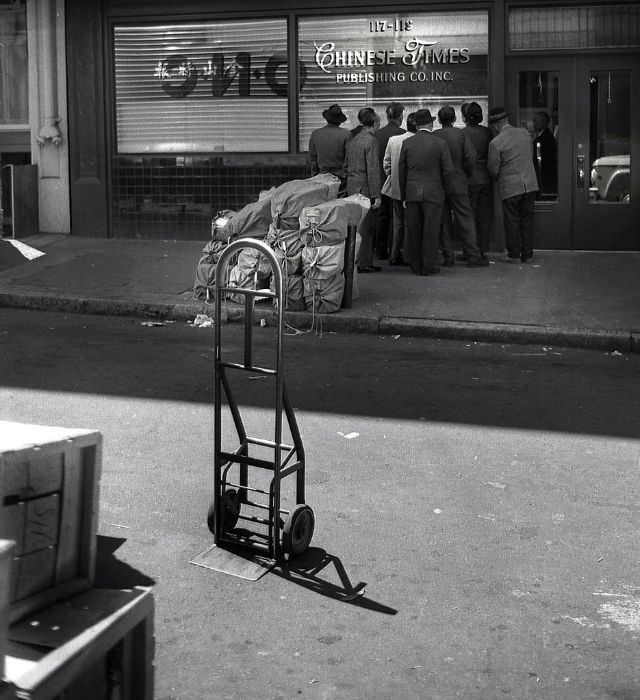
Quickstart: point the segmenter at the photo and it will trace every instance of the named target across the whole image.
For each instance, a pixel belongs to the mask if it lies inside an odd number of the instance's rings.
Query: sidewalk
[[[308,313],[287,313],[286,322],[302,331],[318,325],[325,331],[379,333],[510,343],[536,343],[601,349],[609,351],[640,352],[640,253],[539,251],[528,265],[502,263],[498,254],[490,254],[491,264],[488,268],[470,269],[461,263],[433,277],[416,277],[407,268],[391,267],[383,261],[383,272],[359,276],[360,296],[348,310],[314,318]],[[198,313],[212,314],[212,307],[192,299],[192,291],[196,265],[205,241],[165,241],[114,239],[96,239],[42,234],[22,241],[46,253],[43,257],[0,271],[0,307],[58,310],[64,312],[127,315],[175,320],[193,320]],[[230,305],[227,319],[231,320],[241,312]],[[270,316],[270,308],[258,306],[258,316]]]

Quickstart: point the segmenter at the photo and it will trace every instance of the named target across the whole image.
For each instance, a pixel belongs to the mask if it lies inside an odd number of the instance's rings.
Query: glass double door
[[[540,188],[536,206],[536,248],[594,250],[640,250],[640,91],[640,60],[637,56],[592,54],[594,56],[546,57],[508,59],[507,106],[511,116],[511,123],[528,129],[532,138],[532,154]]]

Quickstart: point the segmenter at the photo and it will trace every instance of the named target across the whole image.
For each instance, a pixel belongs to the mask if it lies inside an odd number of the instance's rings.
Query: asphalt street
[[[640,589],[637,538],[640,454],[640,355],[539,346],[497,345],[386,336],[292,334],[285,337],[285,373],[307,454],[307,500],[317,515],[312,547],[300,562],[278,567],[255,583],[194,566],[188,562],[213,542],[205,521],[211,495],[213,444],[213,331],[186,323],[2,309],[0,313],[0,420],[99,429],[104,435],[97,584],[104,585],[154,585],[156,603],[156,700],[201,700],[210,698],[435,699],[463,698],[640,699]],[[270,381],[249,375],[238,384],[237,397],[250,429],[268,438],[273,424]],[[366,583],[365,595],[347,603],[331,596],[345,581]],[[269,357],[273,344],[272,328],[255,328],[257,358]],[[243,346],[240,325],[224,326],[224,348],[233,354]],[[225,413],[225,442],[234,439]]]

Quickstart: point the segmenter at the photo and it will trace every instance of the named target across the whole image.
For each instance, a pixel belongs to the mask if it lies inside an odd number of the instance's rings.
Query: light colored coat
[[[350,195],[359,193],[372,199],[378,198],[381,193],[381,182],[378,146],[376,139],[369,131],[363,129],[354,136],[347,142],[346,149],[347,194]]]
[[[529,132],[525,129],[506,124],[489,144],[487,165],[490,175],[497,181],[500,198],[504,199],[526,193],[538,191],[538,184],[533,162],[533,145]]]
[[[398,166],[402,142],[414,134],[408,131],[406,132],[389,138],[385,151],[383,159],[383,168],[386,175],[387,176],[382,188],[382,194],[396,200],[401,200],[400,187],[398,173]]]

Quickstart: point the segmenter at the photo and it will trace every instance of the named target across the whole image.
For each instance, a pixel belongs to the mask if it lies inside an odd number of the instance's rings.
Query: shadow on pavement
[[[285,376],[290,400],[296,412],[346,416],[353,425],[366,418],[480,425],[495,427],[638,438],[638,392],[635,377],[640,355],[522,345],[505,345],[380,336],[327,334],[320,336],[309,334],[285,338]],[[183,323],[166,323],[161,326],[143,326],[141,320],[0,309],[0,355],[4,369],[1,386],[62,394],[88,394],[213,405],[214,330],[196,328]],[[244,385],[233,389],[239,406],[273,411],[272,383],[264,377],[245,376]],[[256,364],[271,345],[270,329],[255,328]],[[231,324],[225,330],[230,350],[242,350],[242,326]]]
[[[136,586],[151,586],[155,584],[155,580],[151,578],[117,558],[114,553],[121,545],[125,543],[127,539],[97,535],[97,544],[95,586],[99,588],[132,588]]]
[[[388,606],[365,597],[365,581],[353,585],[340,559],[320,548],[310,547],[302,554],[292,559],[278,563],[270,572],[316,593],[372,611],[392,615],[397,614],[397,610]],[[337,575],[340,584],[331,581],[332,574]]]

